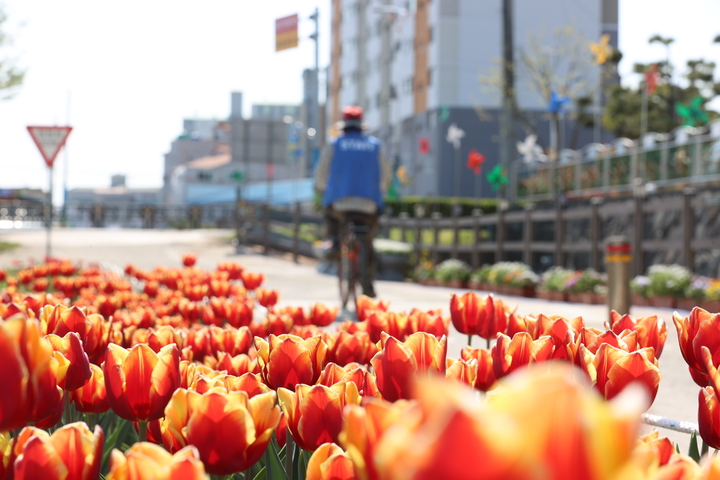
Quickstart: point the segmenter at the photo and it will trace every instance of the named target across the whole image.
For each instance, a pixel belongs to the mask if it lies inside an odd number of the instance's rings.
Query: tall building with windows
[[[332,0],[331,44],[331,63],[329,71],[328,125],[340,120],[340,113],[344,105],[357,104],[365,109],[367,122],[372,132],[380,136],[397,165],[408,165],[411,176],[410,193],[451,195],[459,192],[466,196],[476,194],[478,190],[471,178],[461,180],[462,184],[451,186],[453,179],[444,178],[443,169],[449,165],[454,169],[457,158],[466,159],[471,147],[486,154],[489,168],[497,162],[500,106],[502,102],[499,85],[503,43],[503,0]],[[588,44],[608,32],[611,45],[618,46],[618,0],[512,0],[515,65],[515,91],[517,105],[535,124],[541,142],[548,141],[548,128],[543,123],[548,104],[537,86],[537,80],[522,64],[522,55],[532,55],[535,48],[553,43],[556,30],[572,28],[591,59]],[[460,154],[456,154],[444,139],[449,124],[455,122],[467,132]],[[598,77],[598,69],[591,64],[581,79],[592,92]],[[418,144],[420,137],[429,139],[430,151],[419,155]],[[528,130],[517,124],[518,141],[523,139]],[[581,132],[579,139],[592,140],[591,132]]]

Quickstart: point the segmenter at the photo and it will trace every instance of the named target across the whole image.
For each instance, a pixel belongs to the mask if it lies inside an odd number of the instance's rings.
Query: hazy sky
[[[321,16],[321,66],[329,61],[329,0],[314,2],[307,0],[127,0],[121,3],[93,0],[0,0],[10,18],[8,28],[15,41],[11,54],[27,69],[26,81],[14,99],[0,103],[0,187],[47,187],[47,172],[40,155],[24,127],[29,124],[65,124],[69,109],[69,123],[75,128],[68,143],[69,187],[106,187],[113,173],[127,173],[130,187],[161,186],[163,155],[182,128],[183,117],[225,118],[229,113],[230,91],[244,91],[246,115],[252,102],[297,103],[302,99],[301,71],[313,65],[313,43],[306,38],[314,28],[308,17],[319,4]],[[720,0],[620,0],[620,48],[625,56],[620,68],[624,83],[637,82],[631,64],[664,59],[666,52],[661,45],[647,45],[647,38],[656,33],[676,38],[671,50],[673,63],[683,65],[688,58],[706,58],[720,64],[720,44],[712,45],[713,36],[720,34]],[[301,13],[301,48],[274,53],[274,18],[294,13]],[[62,152],[56,165],[55,189],[62,189],[65,156]]]

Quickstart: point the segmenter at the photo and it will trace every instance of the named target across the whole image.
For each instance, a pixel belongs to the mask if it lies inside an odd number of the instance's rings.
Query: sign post
[[[51,126],[28,126],[27,129],[38,148],[48,168],[49,174],[49,183],[47,209],[47,230],[46,257],[51,257],[51,233],[53,217],[53,207],[52,203],[53,185],[53,164],[59,152],[64,145],[73,127],[65,126],[66,127]]]

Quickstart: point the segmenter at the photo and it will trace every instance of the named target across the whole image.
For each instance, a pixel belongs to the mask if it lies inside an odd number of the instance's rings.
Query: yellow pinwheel
[[[607,34],[603,34],[599,42],[598,43],[592,42],[590,44],[590,48],[595,57],[596,64],[601,65],[605,64],[612,54],[612,48],[609,44],[610,36]]]

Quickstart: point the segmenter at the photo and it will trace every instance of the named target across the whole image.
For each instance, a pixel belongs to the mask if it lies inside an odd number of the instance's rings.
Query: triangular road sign
[[[73,127],[66,126],[64,127],[52,126],[54,127],[44,126],[28,126],[27,128],[35,143],[38,147],[48,167],[52,168],[53,164],[58,153],[65,143]]]

